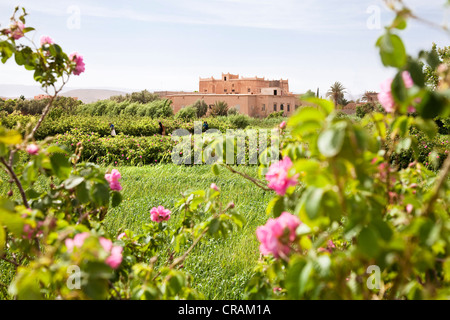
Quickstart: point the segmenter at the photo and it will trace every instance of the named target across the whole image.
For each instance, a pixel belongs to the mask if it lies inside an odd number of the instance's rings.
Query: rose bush
[[[4,271],[11,274],[10,284],[1,283],[0,289],[5,297],[21,299],[195,299],[203,296],[190,287],[191,277],[182,270],[184,260],[203,238],[225,236],[236,228],[242,227],[244,220],[234,209],[233,203],[225,205],[220,201],[220,191],[210,189],[184,194],[172,212],[162,207],[149,209],[149,221],[153,218],[153,222],[143,226],[143,234],[134,234],[128,230],[120,230],[119,236],[106,233],[103,222],[110,208],[121,204],[121,182],[122,176],[117,169],[107,170],[95,164],[83,161],[83,142],[78,139],[72,149],[64,145],[61,137],[57,138],[57,145],[50,136],[42,141],[36,141],[36,134],[50,112],[53,102],[71,75],[80,75],[86,68],[81,55],[77,53],[67,56],[57,44],[48,37],[42,38],[40,47],[16,42],[35,29],[26,26],[26,11],[16,18],[20,9],[16,7],[9,29],[0,30],[0,57],[3,64],[13,56],[17,63],[34,72],[34,77],[51,96],[40,118],[18,131],[0,126],[0,164],[9,177],[10,192],[0,198],[0,260],[10,266]],[[173,214],[183,214],[177,223],[171,223],[170,219]],[[45,186],[38,186],[37,180],[44,176]],[[168,257],[160,256],[162,248],[168,249]]]
[[[268,168],[262,167],[271,188],[279,194],[268,204],[267,212],[275,217],[259,228],[256,235],[261,244],[260,251],[264,256],[255,270],[255,274],[246,287],[247,297],[254,299],[448,299],[450,295],[450,191],[448,141],[436,139],[437,129],[434,117],[448,118],[450,114],[449,80],[447,76],[442,76],[439,86],[434,90],[426,86],[422,66],[424,62],[434,70],[440,67],[433,53],[421,52],[417,59],[407,55],[403,42],[397,33],[405,28],[411,11],[400,1],[391,1],[396,18],[377,42],[383,64],[398,69],[396,76],[383,84],[380,99],[387,113],[372,112],[359,124],[338,116],[332,102],[315,98],[306,98],[308,102],[317,106],[299,109],[288,121],[290,141],[282,150],[283,161],[273,164]],[[292,164],[291,177],[298,175],[297,188],[280,189],[280,185],[289,183],[289,175],[278,175],[279,183],[273,184],[273,172],[279,172],[287,158]],[[282,222],[286,214],[296,216],[295,231]],[[430,170],[432,160],[439,160],[437,173]],[[430,144],[423,137],[435,142]]]

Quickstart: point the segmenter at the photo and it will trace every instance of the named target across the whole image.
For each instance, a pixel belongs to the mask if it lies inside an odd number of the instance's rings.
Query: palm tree
[[[346,88],[339,82],[335,82],[330,88],[326,95],[327,97],[331,97],[334,102],[336,109],[339,103],[341,105],[344,100],[344,95]]]
[[[375,95],[376,97],[376,92],[372,91],[366,91],[363,96],[362,95],[361,101],[364,101],[369,103],[373,103],[374,97]]]
[[[211,111],[211,115],[216,116],[227,116],[228,108],[228,104],[224,101],[216,101],[216,102],[213,106]]]

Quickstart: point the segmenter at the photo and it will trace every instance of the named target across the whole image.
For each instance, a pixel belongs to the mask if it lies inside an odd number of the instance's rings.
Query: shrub
[[[192,120],[196,118],[197,116],[197,109],[191,106],[186,106],[188,107],[183,108],[176,113],[175,117],[176,119],[180,119],[186,121]]]
[[[227,116],[228,108],[228,104],[224,101],[217,101],[213,106],[211,110],[211,115],[215,117],[218,116]]]
[[[241,129],[245,129],[250,123],[250,117],[249,117],[246,115],[241,114],[238,114],[234,115],[228,116],[228,121],[235,127]]]
[[[269,114],[266,118],[269,119],[275,118],[279,118],[284,116],[284,111],[280,111],[278,112],[274,112]]]
[[[228,116],[232,115],[236,115],[239,114],[238,110],[235,108],[233,107],[229,109],[227,113]]]
[[[206,115],[208,110],[208,106],[204,100],[198,100],[193,104],[192,108],[193,106],[196,110],[197,112],[197,117],[200,118]]]

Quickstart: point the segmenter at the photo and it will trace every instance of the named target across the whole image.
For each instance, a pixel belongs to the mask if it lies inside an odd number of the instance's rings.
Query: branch
[[[271,191],[273,190],[264,185],[262,181],[256,179],[246,174],[235,170],[230,166],[226,164],[222,164],[220,165],[226,168],[233,173],[237,174],[241,176],[250,181],[260,188],[266,191]]]
[[[450,171],[450,156],[448,156],[443,165],[443,167],[440,172],[440,175],[437,182],[434,187],[431,198],[429,200],[426,204],[423,211],[425,215],[427,215],[431,212],[433,208],[434,202],[438,199],[440,190],[446,181]]]
[[[18,188],[22,198],[24,206],[29,209],[30,207],[27,200],[25,192],[19,180],[12,167],[12,166],[9,165],[3,157],[0,157],[0,161],[6,168],[9,174],[14,181]]]
[[[194,248],[203,237],[209,229],[209,227],[205,229],[201,234],[194,242],[188,250],[180,257],[174,260],[174,261],[170,266],[171,269],[175,268],[178,265],[183,262]]]
[[[30,134],[30,135],[26,138],[31,140],[34,136],[36,132],[44,120],[48,113],[52,105],[54,100],[56,97],[58,93],[59,92],[54,92],[56,93],[52,96],[51,97],[49,102],[43,111],[43,112],[38,122]]]

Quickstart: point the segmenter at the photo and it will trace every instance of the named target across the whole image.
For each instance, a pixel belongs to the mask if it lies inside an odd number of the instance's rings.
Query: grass
[[[223,169],[218,177],[211,172],[210,166],[196,166],[188,167],[172,165],[158,165],[142,167],[121,167],[122,181],[124,200],[120,206],[110,210],[105,221],[108,231],[115,235],[120,228],[140,231],[142,225],[151,221],[149,211],[152,207],[160,205],[173,210],[175,202],[181,197],[180,193],[186,190],[207,189],[213,181],[220,187],[222,192],[221,196],[224,203],[234,202],[238,211],[245,217],[247,221],[244,227],[226,239],[209,239],[199,245],[190,255],[184,264],[184,270],[193,276],[193,287],[203,293],[207,299],[243,299],[243,291],[246,281],[250,279],[255,264],[259,257],[258,244],[255,234],[256,227],[266,223],[267,217],[265,213],[265,209],[273,194],[263,191],[244,179]],[[257,167],[241,167],[239,170],[256,177]],[[175,224],[176,215],[173,219]]]
[[[243,298],[245,283],[250,279],[255,265],[259,257],[258,243],[255,232],[257,227],[264,224],[268,218],[265,212],[268,203],[273,196],[272,192],[265,192],[243,178],[222,168],[218,177],[211,172],[211,166],[202,165],[192,166],[179,166],[171,164],[139,167],[117,167],[122,176],[121,180],[123,201],[118,207],[110,209],[105,220],[105,227],[112,236],[116,236],[120,229],[129,229],[135,232],[140,232],[143,224],[151,222],[149,210],[153,207],[161,205],[173,211],[172,218],[168,222],[174,224],[179,220],[173,206],[181,196],[181,191],[207,189],[213,182],[220,187],[222,200],[225,204],[231,201],[235,203],[236,209],[246,218],[246,223],[242,229],[235,232],[225,239],[217,239],[207,238],[194,249],[184,263],[184,270],[192,276],[192,286],[202,293],[208,299],[234,300]],[[0,260],[0,299],[6,298],[4,289],[1,284],[7,284],[11,281],[15,270],[7,263]],[[248,167],[240,166],[239,170],[255,177],[257,176],[257,166]],[[0,181],[0,194],[4,196],[9,189],[7,180]],[[48,183],[45,179],[40,179],[34,188],[41,190],[47,187]],[[14,198],[18,198],[18,192],[14,192]],[[1,175],[0,179],[5,177]]]

